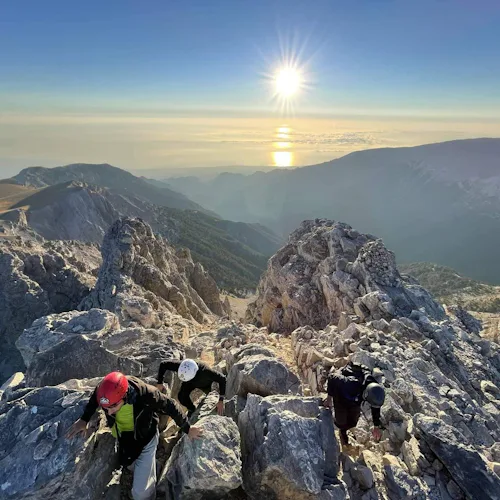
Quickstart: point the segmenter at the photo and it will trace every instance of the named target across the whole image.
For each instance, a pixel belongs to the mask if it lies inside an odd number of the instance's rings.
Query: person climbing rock
[[[182,383],[178,396],[178,401],[187,408],[189,417],[196,409],[190,397],[191,392],[196,389],[200,389],[207,394],[211,391],[212,383],[217,383],[219,387],[219,400],[217,404],[217,411],[219,415],[223,415],[224,411],[224,399],[226,387],[226,377],[221,373],[212,369],[205,363],[191,359],[183,360],[167,360],[162,362],[159,367],[157,388],[162,390],[163,386],[163,379],[166,371],[176,371]]]
[[[165,414],[172,417],[181,430],[191,438],[199,438],[202,434],[202,429],[190,425],[173,400],[162,394],[154,387],[133,376],[127,376],[119,372],[112,372],[104,377],[91,396],[80,419],[71,426],[66,435],[68,439],[86,431],[88,423],[95,412],[99,407],[103,408],[107,421],[107,425],[111,427],[113,436],[117,439],[120,466],[132,468],[134,473],[132,491],[132,498],[138,500],[144,500],[154,498],[156,487],[156,451],[159,440],[158,424],[159,414]]]
[[[361,404],[366,401],[371,407],[373,426],[372,434],[376,442],[380,440],[382,433],[380,419],[380,409],[385,399],[385,388],[377,382],[370,369],[362,365],[358,365],[351,362],[344,367],[327,378],[327,397],[323,403],[325,407],[331,408],[333,402],[335,423],[340,432],[341,444],[346,445],[350,444],[346,430],[356,427],[361,413]]]

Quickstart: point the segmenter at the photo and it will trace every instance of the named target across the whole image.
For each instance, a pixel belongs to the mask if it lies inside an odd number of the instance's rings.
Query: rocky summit
[[[117,500],[129,498],[130,475],[118,469],[113,440],[100,411],[94,416],[87,435],[69,440],[64,437],[102,376],[115,369],[153,381],[161,358],[200,357],[228,374],[224,417],[216,414],[211,393],[192,418],[205,431],[199,442],[176,436],[176,426],[170,421],[161,433],[157,456],[158,473],[157,500],[220,500],[463,499],[500,499],[500,353],[498,345],[483,338],[481,324],[459,307],[444,308],[416,281],[397,272],[395,257],[379,239],[330,220],[305,221],[271,259],[259,285],[256,299],[247,307],[247,322],[230,322],[214,281],[187,251],[175,251],[142,220],[125,218],[115,221],[105,236],[99,253],[96,246],[65,242],[32,241],[22,236],[0,243],[0,308],[3,366],[0,410],[0,499],[96,499]],[[339,449],[331,411],[321,406],[327,374],[351,361],[366,364],[386,389],[386,400],[381,410],[383,429],[381,442],[372,441],[370,417],[362,417],[353,432],[354,445]],[[175,376],[168,380],[171,394],[175,395],[179,382]]]

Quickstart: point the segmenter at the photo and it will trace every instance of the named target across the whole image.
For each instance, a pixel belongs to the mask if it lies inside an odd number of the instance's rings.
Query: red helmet
[[[105,407],[113,406],[125,397],[128,389],[128,381],[125,375],[120,372],[111,372],[102,379],[97,391],[97,401],[100,406]]]

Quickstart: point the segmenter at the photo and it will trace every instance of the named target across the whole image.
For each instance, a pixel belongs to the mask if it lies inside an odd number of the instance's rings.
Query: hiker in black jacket
[[[95,411],[100,407],[104,410],[108,426],[112,428],[112,433],[118,442],[119,461],[121,466],[133,467],[134,475],[132,490],[132,495],[135,500],[148,500],[155,496],[156,482],[156,449],[159,441],[158,422],[160,413],[172,417],[181,430],[193,439],[202,436],[202,429],[190,425],[173,400],[162,394],[154,387],[133,376],[126,376],[119,372],[112,372],[106,376],[96,388],[85,408],[82,416],[70,428],[66,435],[67,439],[86,431],[87,425]]]
[[[375,440],[379,441],[381,437],[380,420],[380,409],[385,399],[385,390],[377,381],[367,367],[350,363],[327,378],[327,397],[324,402],[324,406],[331,408],[333,403],[335,418],[335,425],[339,428],[342,445],[348,445],[348,439],[347,430],[356,426],[360,417],[361,405],[365,400],[371,407],[371,413],[374,426],[372,433]]]
[[[208,394],[211,390],[212,383],[216,382],[219,387],[219,400],[217,404],[217,411],[219,415],[223,415],[224,409],[224,399],[226,388],[226,377],[221,373],[212,369],[204,363],[199,361],[197,362],[191,359],[186,359],[182,361],[178,360],[169,360],[163,361],[160,365],[158,375],[158,383],[157,387],[161,390],[163,389],[163,379],[166,371],[176,371],[182,383],[178,396],[179,402],[187,408],[189,417],[196,409],[190,397],[191,392],[195,389],[199,389]]]

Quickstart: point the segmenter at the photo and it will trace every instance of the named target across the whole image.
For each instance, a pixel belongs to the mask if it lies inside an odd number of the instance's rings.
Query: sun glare
[[[301,83],[301,78],[300,74],[296,69],[290,68],[282,68],[277,72],[275,80],[276,89],[276,93],[281,96],[285,98],[289,98],[293,96],[300,89]]]
[[[275,108],[282,116],[295,116],[295,109],[311,89],[311,60],[303,58],[309,53],[305,42],[300,44],[298,39],[288,40],[280,37],[278,47],[271,51],[269,55],[264,55],[266,68],[261,74],[261,82],[269,93],[270,102],[274,104]],[[280,133],[285,133],[288,131],[283,129]]]
[[[274,166],[279,167],[291,167],[293,164],[294,156],[293,152],[289,151],[276,151],[272,153],[272,154],[274,165]]]

